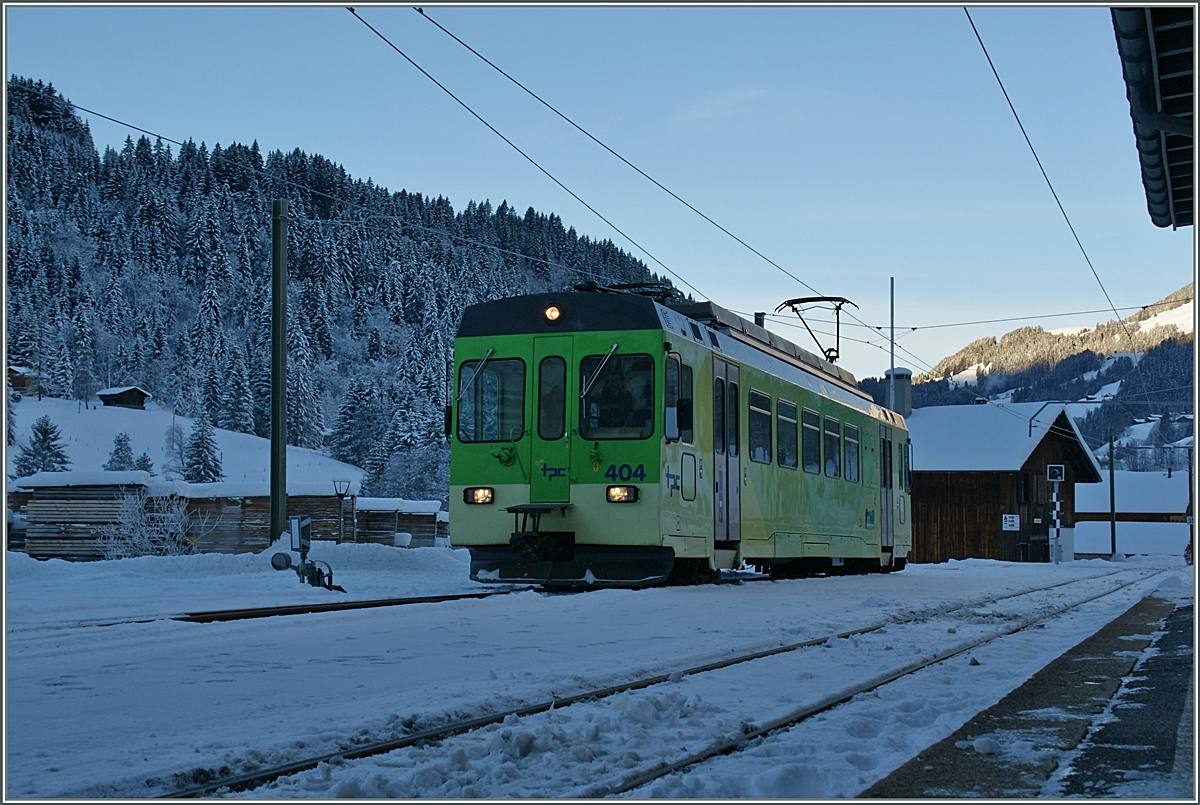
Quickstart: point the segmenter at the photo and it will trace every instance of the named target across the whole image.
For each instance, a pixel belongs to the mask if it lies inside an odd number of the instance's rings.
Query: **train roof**
[[[857,381],[851,373],[782,337],[714,303],[705,301],[700,303],[668,304],[669,308],[695,321],[702,323],[719,332],[723,332],[741,341],[809,371],[824,375],[837,382],[847,384],[858,392]]]
[[[673,313],[709,330],[721,334],[838,386],[867,401],[871,398],[858,388],[856,379],[850,372],[712,302],[669,302],[664,305],[642,294],[587,291],[565,291],[503,298],[470,306],[464,311],[457,336],[464,337],[495,335],[544,334],[598,330],[679,329],[670,322]],[[542,313],[551,304],[561,310],[561,318],[552,323]],[[718,351],[722,351],[715,341],[710,346]]]

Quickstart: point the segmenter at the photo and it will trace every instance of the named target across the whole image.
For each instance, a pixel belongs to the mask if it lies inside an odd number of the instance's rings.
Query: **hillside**
[[[658,282],[642,263],[607,241],[580,235],[554,214],[472,201],[456,212],[447,198],[387,189],[351,175],[329,158],[300,151],[260,153],[258,144],[167,144],[144,136],[98,154],[87,126],[52,85],[13,76],[7,84],[7,358],[41,376],[45,392],[57,399],[87,399],[102,387],[139,384],[166,408],[183,417],[205,417],[228,432],[269,435],[270,359],[270,200],[288,199],[288,440],[307,449],[328,444],[333,457],[366,467],[370,494],[417,496],[409,486],[417,476],[444,486],[447,451],[441,432],[453,336],[465,306],[503,296],[569,287],[580,281]],[[28,439],[30,421],[25,420],[16,438]]]
[[[172,457],[167,454],[167,430],[176,423],[185,436],[191,433],[195,420],[176,416],[151,402],[147,403],[147,411],[104,406],[85,408],[76,401],[48,398],[25,397],[15,405],[12,412],[21,430],[25,432],[38,417],[48,416],[60,431],[62,444],[72,471],[99,471],[108,459],[118,433],[128,434],[133,455],[145,453],[153,460],[153,476],[161,479]],[[254,435],[214,428],[215,443],[221,456],[225,482],[255,488],[270,487],[270,441]],[[287,450],[287,479],[289,488],[321,488],[332,494],[334,478],[350,479],[355,494],[365,473],[361,468],[335,460],[313,449],[289,446]],[[13,478],[17,450],[9,449],[5,474]]]
[[[931,372],[913,377],[912,407],[972,404],[978,397],[1016,402],[1055,400],[1076,402],[1068,410],[1103,463],[1107,462],[1107,440],[1111,434],[1117,446],[1117,466],[1128,469],[1156,469],[1185,466],[1186,448],[1193,443],[1194,355],[1195,311],[1191,284],[1129,317],[1090,327],[1046,331],[1039,327],[1018,328],[1000,337],[981,338],[939,362]],[[884,406],[888,387],[883,379],[866,378],[858,385]]]
[[[1143,353],[1167,340],[1193,334],[1193,287],[1189,284],[1156,303],[1122,320],[1097,324],[1093,327],[1046,331],[1040,327],[1024,327],[1008,332],[999,338],[989,337],[979,339],[938,363],[931,372],[913,377],[915,384],[945,378],[970,381],[982,392],[1014,388],[1013,379],[1032,371],[1052,371],[1062,362],[1088,352],[1100,359],[1118,353]]]

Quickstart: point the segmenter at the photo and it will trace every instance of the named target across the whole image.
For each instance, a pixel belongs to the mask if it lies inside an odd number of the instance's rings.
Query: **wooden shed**
[[[1049,540],[1053,514],[1052,485],[1047,479],[1048,465],[1064,465],[1065,480],[1059,483],[1060,539],[1064,561],[1073,558],[1076,483],[1098,483],[1101,479],[1099,465],[1061,403],[990,403],[979,405],[929,407],[914,410],[906,420],[913,447],[912,513],[913,545],[910,562],[939,562],[951,559],[981,558],[1011,561],[1050,561]]]
[[[441,501],[420,501],[397,498],[372,498],[360,497],[355,500],[355,527],[356,541],[397,545],[396,534],[411,534],[411,539],[404,547],[431,547],[438,544],[438,536],[445,537],[449,514],[441,511]]]
[[[152,398],[152,394],[136,386],[126,386],[102,389],[97,392],[97,396],[104,406],[112,406],[136,409],[144,409],[145,400]]]
[[[118,522],[123,498],[128,493],[135,493],[149,484],[150,475],[143,471],[114,472],[100,471],[69,471],[65,472],[43,472],[14,480],[9,488],[9,508],[19,511],[22,498],[26,522],[24,549],[32,557],[41,559],[58,558],[77,560],[94,560],[103,558],[102,552],[95,544],[99,527]]]

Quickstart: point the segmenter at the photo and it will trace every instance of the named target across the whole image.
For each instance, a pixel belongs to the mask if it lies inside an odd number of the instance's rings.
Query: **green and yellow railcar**
[[[631,293],[568,292],[507,298],[467,308],[455,342],[451,464],[451,543],[471,550],[471,577],[482,582],[532,582],[550,585],[640,586],[665,581],[699,581],[747,563],[778,576],[902,569],[911,545],[909,443],[902,416],[873,404],[846,371],[712,303],[666,304]]]

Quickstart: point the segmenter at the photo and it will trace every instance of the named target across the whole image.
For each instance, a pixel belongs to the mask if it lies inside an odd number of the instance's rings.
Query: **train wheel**
[[[691,585],[708,583],[718,578],[719,572],[711,569],[707,559],[676,559],[673,567],[666,581],[667,585]]]

